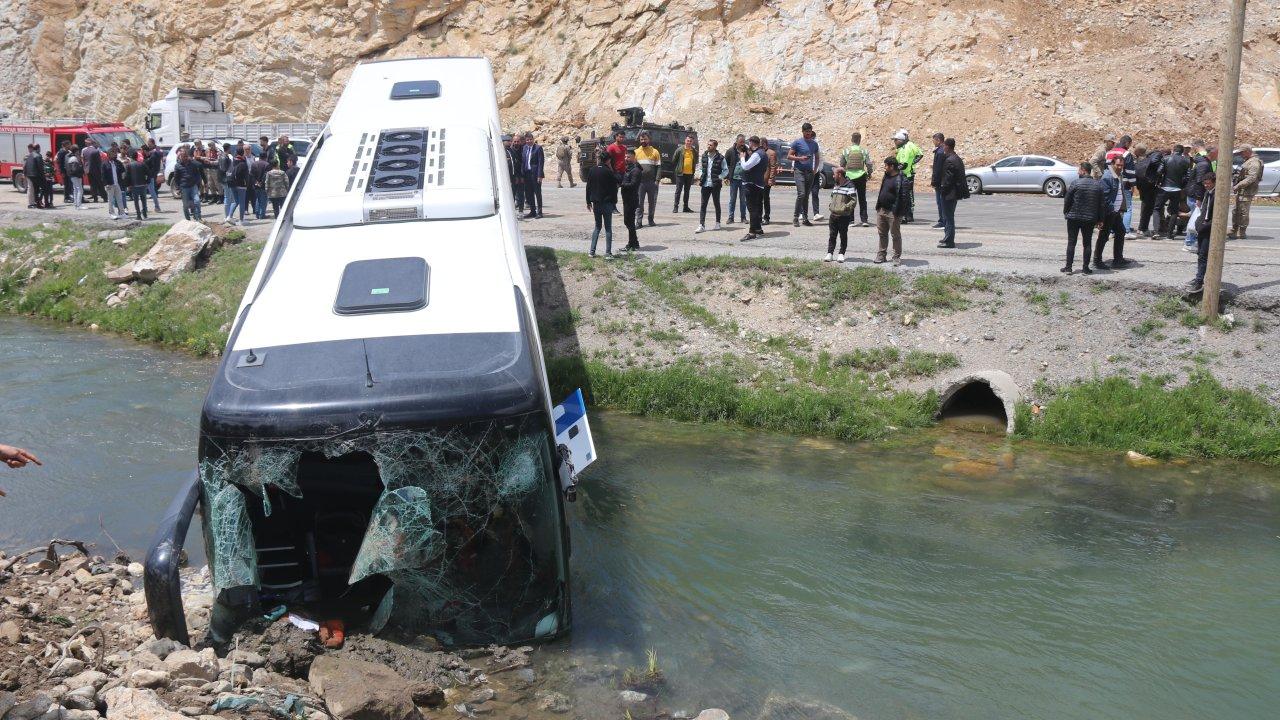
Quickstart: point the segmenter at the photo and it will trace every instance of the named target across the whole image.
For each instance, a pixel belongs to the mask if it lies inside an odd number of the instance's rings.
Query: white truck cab
[[[219,92],[215,90],[184,88],[174,88],[163,99],[152,102],[145,120],[145,128],[160,147],[171,147],[181,142],[189,127],[194,124],[221,123],[226,124],[231,122],[231,115],[226,111]]]

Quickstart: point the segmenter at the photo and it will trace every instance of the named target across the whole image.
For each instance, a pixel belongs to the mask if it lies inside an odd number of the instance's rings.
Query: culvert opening
[[[1005,433],[1009,420],[1003,400],[996,394],[988,382],[981,380],[974,380],[964,385],[943,400],[938,416],[941,421],[970,428]]]

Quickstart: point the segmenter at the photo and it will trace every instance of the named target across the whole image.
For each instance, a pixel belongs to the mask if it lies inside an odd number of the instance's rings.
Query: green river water
[[[1280,697],[1280,488],[1275,469],[1243,464],[1199,463],[1130,469],[1117,454],[1034,446],[994,436],[941,429],[879,443],[847,444],[598,413],[593,421],[601,460],[587,472],[579,502],[571,507],[574,628],[570,638],[548,649],[554,657],[639,664],[646,649],[656,649],[670,682],[662,705],[690,710],[719,706],[750,719],[770,693],[828,702],[862,718],[1259,718],[1276,716]],[[140,554],[181,473],[192,464],[199,406],[214,364],[78,331],[0,318],[0,439],[36,450],[46,467],[0,474],[0,548],[17,549],[58,534],[91,538],[110,551],[99,523],[126,549]]]

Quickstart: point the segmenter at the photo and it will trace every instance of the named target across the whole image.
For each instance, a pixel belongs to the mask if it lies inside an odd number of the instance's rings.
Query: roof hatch
[[[391,100],[396,100],[439,97],[441,90],[439,82],[434,80],[420,80],[416,81],[401,81],[393,84],[390,96]]]
[[[399,257],[393,258],[364,260],[351,262],[344,269],[334,307],[335,312],[342,315],[419,310],[426,306],[428,294],[427,288],[428,266],[422,257]]]

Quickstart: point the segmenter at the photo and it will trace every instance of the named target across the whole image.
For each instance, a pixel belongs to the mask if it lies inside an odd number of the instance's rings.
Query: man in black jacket
[[[943,133],[935,133],[932,137],[935,146],[933,152],[931,185],[934,189],[938,216],[938,220],[931,228],[940,229],[945,227],[943,219],[944,212],[943,207],[943,197],[940,187],[942,180],[946,153]]]
[[[955,213],[958,201],[969,198],[965,176],[965,169],[962,158],[955,152],[955,138],[947,138],[944,142],[945,155],[942,172],[942,178],[938,187],[941,199],[941,219],[945,228],[943,239],[938,243],[939,248],[955,248]]]
[[[136,220],[147,219],[147,179],[149,174],[146,163],[135,154],[131,156],[127,156],[126,177],[130,195],[133,201]]]
[[[177,160],[172,178],[173,186],[179,189],[181,195],[184,219],[202,221],[201,190],[205,182],[203,162],[190,156],[187,149],[183,148],[178,151]]]
[[[1206,271],[1210,244],[1210,234],[1214,208],[1214,190],[1216,183],[1216,172],[1210,171],[1204,176],[1202,183],[1204,198],[1203,205],[1195,224],[1195,228],[1197,236],[1197,270],[1195,278],[1186,286],[1188,291],[1197,292],[1203,290],[1203,282]]]
[[[161,212],[158,199],[157,179],[161,176],[165,162],[166,156],[165,152],[156,145],[154,139],[149,139],[145,147],[146,163],[149,175],[147,186],[147,190],[153,202],[155,212]]]
[[[44,174],[43,159],[41,155],[39,145],[33,144],[28,146],[28,153],[24,160],[23,171],[26,183],[28,202],[28,208],[44,208],[41,202]]]
[[[879,236],[879,248],[873,263],[885,263],[891,234],[893,243],[893,265],[901,265],[902,239],[900,223],[910,209],[910,202],[906,183],[902,181],[899,161],[893,156],[884,159],[885,172],[876,201],[877,228]]]
[[[64,191],[64,203],[72,203],[72,189],[71,184],[67,177],[66,165],[65,163],[68,149],[71,144],[69,140],[63,140],[60,145],[55,157],[55,165],[58,175],[62,180]]]
[[[1188,173],[1187,181],[1184,186],[1189,210],[1189,219],[1186,235],[1184,239],[1184,249],[1189,252],[1196,252],[1198,248],[1198,235],[1196,231],[1196,221],[1204,196],[1204,179],[1213,169],[1212,161],[1216,158],[1217,148],[1203,152],[1203,142],[1197,142],[1201,147],[1194,159],[1194,165]]]
[[[1163,176],[1157,189],[1155,205],[1155,236],[1163,235],[1171,239],[1175,236],[1178,223],[1178,216],[1182,201],[1182,193],[1191,165],[1190,160],[1185,154],[1185,148],[1181,145],[1175,145],[1172,155],[1165,159]]]
[[[1066,264],[1060,271],[1067,274],[1072,274],[1075,251],[1078,239],[1083,239],[1082,273],[1091,274],[1090,261],[1094,228],[1102,219],[1106,210],[1104,195],[1099,182],[1092,177],[1092,165],[1088,162],[1082,162],[1078,169],[1078,178],[1068,188],[1064,197],[1064,216],[1067,222],[1068,240]]]
[[[606,236],[606,259],[612,259],[612,217],[617,201],[619,179],[610,166],[610,155],[602,150],[597,156],[597,163],[588,173],[585,179],[585,197],[587,208],[593,212],[594,220],[594,229],[592,234],[589,255],[595,258],[598,239],[602,227]]]
[[[513,197],[517,214],[524,214],[524,194],[523,173],[521,167],[524,140],[522,135],[518,133],[512,137],[511,142],[507,149],[507,160],[510,182],[512,187]]]
[[[637,223],[636,211],[639,205],[639,190],[641,179],[641,170],[636,160],[634,150],[628,148],[625,152],[625,163],[620,183],[623,219],[628,231],[628,241],[625,249],[630,251],[639,250],[639,245],[636,231]]]
[[[102,152],[97,142],[90,137],[86,142],[85,148],[81,150],[85,176],[89,189],[89,196],[95,203],[101,200],[107,200],[107,194],[103,183],[102,166]]]

